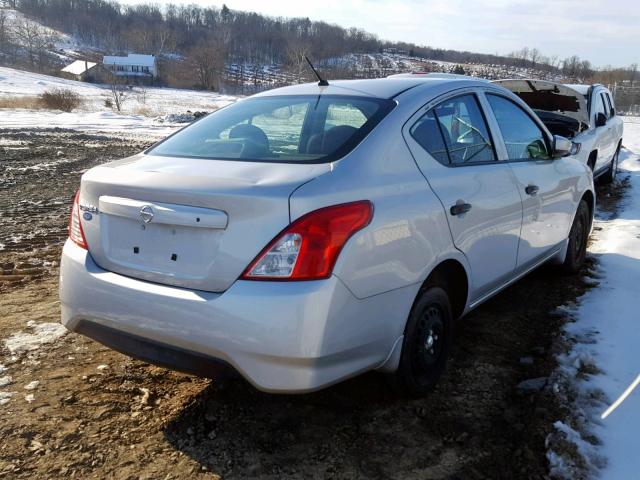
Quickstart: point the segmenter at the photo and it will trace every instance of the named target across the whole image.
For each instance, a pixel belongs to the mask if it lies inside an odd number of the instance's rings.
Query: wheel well
[[[587,202],[589,209],[590,218],[590,222],[592,221],[594,213],[595,205],[595,198],[592,192],[588,190],[587,189],[583,195],[581,200],[585,200]]]
[[[587,164],[592,169],[590,170],[594,171],[596,162],[597,160],[597,150],[595,150],[590,153]]]
[[[444,289],[447,293],[451,302],[453,317],[458,318],[463,314],[466,305],[468,293],[468,281],[466,272],[462,264],[455,260],[450,259],[442,262],[434,269],[425,281],[422,289],[436,285]]]

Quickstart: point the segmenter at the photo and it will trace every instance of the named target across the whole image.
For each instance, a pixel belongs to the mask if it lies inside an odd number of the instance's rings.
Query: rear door
[[[573,197],[576,178],[574,171],[566,166],[567,159],[552,159],[551,150],[551,136],[537,119],[524,108],[511,99],[496,92],[486,91],[484,99],[490,121],[495,123],[499,132],[497,141],[505,148],[499,149],[501,159],[507,162],[515,176],[519,194],[522,198],[523,212],[522,229],[518,251],[517,265],[519,269],[525,269],[551,254],[567,236],[575,208]]]
[[[491,134],[481,110],[475,90],[463,90],[428,104],[406,124],[404,134],[410,149],[421,171],[446,210],[450,229],[455,246],[465,254],[471,267],[472,301],[476,300],[510,278],[515,269],[522,214],[521,199],[516,187],[513,174],[508,164],[498,161]]]
[[[594,171],[595,173],[606,166],[613,156],[615,152],[615,144],[614,133],[612,130],[612,125],[609,121],[611,114],[611,110],[604,95],[604,91],[597,89],[592,95],[592,125],[594,125],[596,133],[596,147],[598,151],[597,159]],[[598,113],[604,114],[607,119],[607,123],[603,126],[595,127],[596,123],[596,117]]]

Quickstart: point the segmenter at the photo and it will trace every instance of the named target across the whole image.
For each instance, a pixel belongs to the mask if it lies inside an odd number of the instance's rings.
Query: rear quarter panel
[[[346,244],[333,271],[357,298],[364,298],[422,282],[439,262],[448,258],[456,258],[467,267],[464,258],[453,246],[443,207],[418,169],[401,135],[402,119],[392,114],[360,145],[348,156],[334,164],[331,172],[320,176],[296,190],[291,198],[291,216],[293,220],[310,211],[330,205],[360,200],[371,200],[374,206],[374,214],[371,224],[354,235]]]

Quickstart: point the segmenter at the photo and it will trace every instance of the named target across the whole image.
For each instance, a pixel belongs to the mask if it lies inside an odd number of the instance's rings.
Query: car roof
[[[460,83],[472,80],[479,82],[486,82],[481,79],[460,75],[411,73],[394,75],[385,78],[354,80],[330,80],[328,86],[319,86],[317,82],[301,84],[274,89],[260,93],[254,96],[309,95],[316,95],[320,94],[327,95],[343,95],[362,96],[388,99],[393,98],[406,91],[418,86],[427,84],[435,86],[453,82]]]

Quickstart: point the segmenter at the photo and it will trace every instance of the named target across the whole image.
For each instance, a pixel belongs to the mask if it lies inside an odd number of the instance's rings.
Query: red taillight
[[[79,246],[85,249],[88,249],[88,247],[84,234],[80,219],[79,198],[80,192],[78,191],[75,196],[71,212],[71,215],[68,227],[69,237],[71,240]]]
[[[245,271],[241,278],[247,280],[315,280],[329,277],[342,248],[349,238],[359,230],[365,227],[370,223],[373,213],[373,205],[368,201],[359,201],[324,208],[308,213],[295,221],[275,238],[256,258]]]

